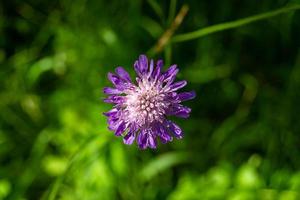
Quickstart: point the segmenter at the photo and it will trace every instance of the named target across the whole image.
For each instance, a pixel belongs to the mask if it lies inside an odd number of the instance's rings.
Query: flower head
[[[185,106],[181,105],[181,102],[195,98],[195,92],[187,92],[177,93],[176,91],[186,85],[187,81],[182,81],[174,82],[178,70],[176,65],[171,65],[167,71],[162,72],[163,61],[159,59],[155,65],[153,60],[149,61],[145,55],[141,55],[138,60],[134,63],[134,68],[137,74],[136,83],[133,82],[128,74],[122,66],[115,69],[116,74],[108,73],[108,78],[113,84],[115,88],[105,87],[103,90],[105,94],[110,95],[103,101],[114,104],[113,109],[103,114],[108,117],[109,129],[115,132],[115,136],[124,136],[123,140],[125,144],[132,144],[135,138],[140,149],[152,148],[156,148],[158,137],[163,144],[172,141],[174,136],[180,140],[183,136],[181,128],[173,122],[165,118],[172,115],[183,118],[188,118],[191,109]]]

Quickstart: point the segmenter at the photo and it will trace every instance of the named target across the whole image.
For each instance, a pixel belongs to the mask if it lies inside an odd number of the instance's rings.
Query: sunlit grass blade
[[[276,10],[256,15],[238,20],[233,21],[219,24],[200,29],[196,31],[191,32],[177,35],[173,37],[172,42],[181,42],[195,39],[217,32],[242,26],[253,22],[273,17],[278,15],[281,14],[300,9],[300,5],[293,5]]]
[[[140,24],[142,28],[146,31],[154,38],[156,38],[160,36],[164,31],[163,27],[156,21],[152,19],[149,17],[144,17],[140,20],[142,20],[142,23]]]
[[[188,162],[190,158],[188,153],[186,152],[172,152],[174,153],[170,153],[164,154],[154,159],[150,162],[141,170],[140,175],[142,181],[148,181],[155,176],[161,172],[178,164]]]

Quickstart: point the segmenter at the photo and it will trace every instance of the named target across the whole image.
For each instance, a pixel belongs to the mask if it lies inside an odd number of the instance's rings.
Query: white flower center
[[[137,87],[133,90],[127,93],[125,105],[126,106],[125,111],[127,116],[125,120],[131,123],[135,123],[141,126],[145,125],[150,124],[154,121],[158,121],[162,122],[163,117],[165,113],[165,109],[169,106],[164,100],[165,95],[154,85],[151,85],[152,82],[144,81],[139,84],[139,87]]]

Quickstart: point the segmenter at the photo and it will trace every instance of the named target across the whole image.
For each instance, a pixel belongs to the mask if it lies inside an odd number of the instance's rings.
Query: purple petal
[[[152,74],[152,76],[154,79],[155,82],[157,80],[159,76],[163,65],[163,61],[162,60],[158,60],[155,68]]]
[[[161,84],[162,87],[162,82],[164,81],[165,77],[165,75],[163,74],[159,76],[158,80]]]
[[[179,81],[175,83],[170,86],[170,91],[175,91],[185,86],[187,83],[184,79],[183,81]]]
[[[122,96],[112,95],[113,96],[109,96],[103,100],[105,101],[103,102],[109,103],[120,104],[124,102],[125,100],[126,99]]]
[[[148,67],[148,60],[146,56],[144,55],[140,55],[139,58],[139,60],[135,62],[134,66],[135,70],[139,76],[140,76],[144,75],[147,71]]]
[[[163,65],[163,60],[158,60],[156,64],[156,67],[162,69]]]
[[[133,142],[135,138],[135,132],[132,130],[130,130],[123,139],[124,144],[131,145]]]
[[[156,147],[156,141],[154,135],[153,135],[150,133],[148,133],[147,136],[147,146],[148,146],[153,149],[157,148]]]
[[[172,101],[177,100],[176,103],[180,103],[178,101],[178,94],[175,92],[171,92],[167,93],[164,99],[165,101],[174,102]]]
[[[139,63],[138,59],[137,61],[135,61],[134,66],[135,72],[136,70],[137,75],[141,77],[142,75],[139,64]]]
[[[195,91],[190,91],[192,92],[183,92],[178,94],[178,97],[181,102],[184,101],[190,100],[195,98],[196,94]]]
[[[103,92],[106,94],[110,94],[108,95],[114,94],[118,94],[123,93],[121,91],[115,88],[108,87],[104,87]]]
[[[164,74],[164,82],[168,82],[172,83],[175,79],[176,78],[176,74],[177,74],[179,70],[177,69],[177,65],[172,65]]]
[[[151,58],[149,69],[148,76],[148,78],[151,77],[153,71],[154,63],[154,62]]]
[[[168,127],[175,136],[175,137],[179,139],[183,138],[183,134],[181,128],[176,124],[170,121],[168,123]]]
[[[145,130],[141,130],[141,131],[138,136],[137,141],[138,145],[140,149],[145,149],[147,146],[147,135]]]
[[[176,117],[187,118],[189,117],[189,112],[190,114],[191,109],[187,108],[185,109],[184,109],[180,111],[179,111],[174,114]]]
[[[112,73],[108,73],[108,79],[114,84],[117,89],[124,89],[124,81],[118,76]]]
[[[121,136],[124,131],[125,131],[127,127],[125,122],[122,121],[119,125],[115,133],[116,136]]]
[[[120,123],[119,118],[108,118],[108,123],[109,127],[108,125],[109,130],[115,131],[115,129],[116,131],[118,127],[121,122]]]
[[[119,112],[118,109],[114,108],[113,109],[107,112],[104,112],[103,114],[108,117],[113,117],[114,116]]]
[[[118,75],[120,77],[124,80],[129,81],[127,82],[131,82],[131,79],[128,73],[124,68],[120,66],[121,67],[117,67],[115,71]]]
[[[176,70],[177,69],[177,65],[175,64],[171,66],[170,66],[166,72],[164,73],[169,76],[169,75],[173,74]]]
[[[162,143],[166,143],[172,141],[173,139],[169,134],[166,128],[162,125],[161,124],[158,128],[158,134],[162,142]]]
[[[142,72],[145,73],[147,71],[148,67],[148,60],[146,56],[144,55],[140,55],[139,60],[139,64]]]
[[[166,111],[166,114],[170,116],[171,115],[172,115],[183,118],[188,118],[189,116],[190,111],[191,113],[191,109],[188,107],[178,104],[174,104],[169,108],[170,109]]]

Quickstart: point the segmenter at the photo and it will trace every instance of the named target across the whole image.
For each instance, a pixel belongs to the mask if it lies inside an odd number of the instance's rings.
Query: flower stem
[[[171,24],[169,28],[165,31],[159,39],[156,45],[150,49],[147,53],[150,56],[152,56],[157,53],[161,52],[164,48],[169,42],[169,41],[173,35],[176,29],[179,27],[187,13],[189,9],[190,8],[186,5],[183,5],[174,20]]]

